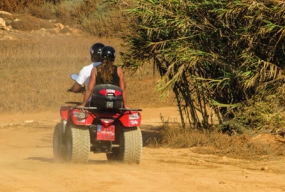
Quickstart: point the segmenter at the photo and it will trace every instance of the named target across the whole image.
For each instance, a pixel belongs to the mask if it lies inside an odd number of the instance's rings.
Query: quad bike
[[[88,163],[90,151],[96,153],[106,153],[106,156],[109,161],[118,161],[130,163],[140,163],[142,155],[142,135],[139,127],[141,122],[141,114],[138,112],[142,109],[128,108],[122,108],[122,93],[120,88],[116,86],[108,84],[104,84],[95,86],[94,91],[92,95],[91,106],[89,107],[78,108],[79,102],[66,102],[66,104],[74,104],[71,106],[61,106],[60,110],[61,120],[62,121],[55,126],[53,137],[53,148],[54,158],[57,160],[78,163]],[[76,74],[72,74],[72,80],[76,79]]]

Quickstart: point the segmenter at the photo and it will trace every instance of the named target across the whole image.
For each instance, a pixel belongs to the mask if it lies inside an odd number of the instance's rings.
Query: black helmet
[[[100,56],[100,54],[102,49],[105,45],[101,43],[96,43],[92,45],[90,49],[90,54],[93,56]]]
[[[116,53],[114,48],[110,46],[106,46],[102,49],[101,54],[101,59],[103,60],[107,59],[108,60],[114,61],[115,57],[116,57]]]

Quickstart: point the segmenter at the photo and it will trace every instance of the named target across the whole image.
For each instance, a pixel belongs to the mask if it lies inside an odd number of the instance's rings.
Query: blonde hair
[[[101,79],[102,78],[104,83],[106,84],[110,84],[112,82],[113,78],[112,73],[113,75],[113,61],[107,60],[102,60],[102,62],[100,66],[98,67],[98,71],[101,75]]]

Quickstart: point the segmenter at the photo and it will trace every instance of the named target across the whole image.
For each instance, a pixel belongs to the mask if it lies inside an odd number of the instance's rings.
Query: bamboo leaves
[[[283,15],[285,11],[285,2],[272,1],[228,0],[189,1],[181,0],[138,0],[138,7],[128,10],[128,14],[136,21],[128,35],[125,39],[131,51],[125,55],[135,61],[132,66],[139,67],[147,60],[151,60],[158,69],[162,78],[157,87],[158,91],[166,91],[173,90],[180,105],[179,109],[187,114],[189,122],[198,126],[202,119],[197,119],[196,109],[202,114],[203,121],[207,121],[207,110],[210,104],[219,117],[219,112],[216,107],[221,109],[236,108],[240,102],[245,102],[256,95],[261,98],[269,93],[274,93],[284,81],[285,33],[285,19]]]

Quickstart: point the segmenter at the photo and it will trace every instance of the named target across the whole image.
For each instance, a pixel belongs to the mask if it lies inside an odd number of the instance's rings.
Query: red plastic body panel
[[[86,110],[83,111],[79,109],[75,109],[71,110],[70,114],[73,124],[77,125],[90,126],[95,118],[96,118],[93,114]],[[87,113],[87,117],[85,118],[80,118],[80,113],[85,113],[83,112]]]
[[[122,123],[124,127],[133,127],[140,126],[141,122],[141,114],[139,112],[135,111],[126,111],[119,119],[121,123]]]
[[[64,120],[68,120],[70,108],[70,106],[61,106],[60,111],[61,119]]]
[[[97,116],[101,119],[102,127],[102,132],[98,139],[101,140],[106,140],[104,139],[110,140],[114,139],[112,135],[115,129],[115,125],[114,127],[111,125],[113,120],[119,118],[118,120],[121,122],[124,127],[133,127],[140,126],[141,122],[141,114],[137,111],[125,111],[123,115],[119,115],[121,114],[117,112],[101,112],[97,113]],[[78,125],[86,126],[90,126],[92,123],[95,118],[96,120],[96,115],[87,110],[77,109],[70,106],[61,106],[60,111],[61,118],[62,120],[66,120],[71,119],[73,124]],[[88,117],[84,118],[81,118],[82,113],[86,113]],[[110,118],[110,122],[108,122],[109,120]]]

